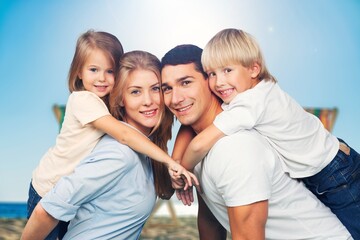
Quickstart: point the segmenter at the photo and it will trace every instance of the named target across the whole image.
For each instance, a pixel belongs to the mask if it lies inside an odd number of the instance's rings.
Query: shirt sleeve
[[[222,107],[224,111],[217,115],[213,123],[218,129],[226,135],[230,135],[240,130],[248,129],[252,129],[256,124],[262,113],[263,108],[259,102],[250,98],[245,98],[240,94],[236,96],[230,104],[223,104]]]
[[[97,119],[106,115],[110,115],[109,111],[103,100],[93,93],[88,91],[81,91],[77,92],[73,92],[71,95],[71,103],[72,111],[75,117],[83,126]]]
[[[263,142],[259,141],[250,134],[245,133],[241,133],[241,135],[235,134],[231,136],[221,139],[213,154],[207,157],[215,158],[215,160],[217,167],[212,166],[213,173],[211,175],[215,176],[214,180],[216,187],[222,195],[226,205],[230,207],[233,206],[241,206],[246,205],[260,201],[269,199],[271,194],[271,187],[273,172],[273,167],[271,158],[275,157],[265,146]]]
[[[40,202],[44,209],[51,215],[58,220],[67,221],[73,219],[82,203],[88,202],[112,188],[118,181],[115,180],[121,179],[127,172],[127,169],[132,167],[133,162],[128,159],[132,159],[126,152],[121,150],[121,146],[114,140],[105,142],[101,140],[98,145],[90,155],[86,158],[75,168],[74,173],[68,176],[62,177],[52,190],[46,194]]]

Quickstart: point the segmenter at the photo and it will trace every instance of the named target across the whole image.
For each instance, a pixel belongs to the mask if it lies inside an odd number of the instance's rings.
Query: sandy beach
[[[171,218],[167,217],[154,217],[149,220],[144,227],[140,240],[165,240],[169,239],[174,240],[194,240],[199,239],[198,234],[196,222],[196,217],[190,216],[192,217],[179,217],[177,222],[174,222]],[[19,240],[21,235],[22,230],[26,223],[26,219],[0,219],[0,240]],[[227,239],[231,239],[230,237]]]

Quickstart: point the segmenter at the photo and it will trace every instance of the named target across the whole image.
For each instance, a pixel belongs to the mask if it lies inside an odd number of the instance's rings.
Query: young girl
[[[109,94],[115,83],[114,72],[118,70],[120,57],[124,54],[122,46],[117,37],[105,32],[97,32],[90,30],[80,36],[77,42],[76,49],[69,72],[69,89],[71,93],[68,100],[63,124],[60,132],[56,140],[56,145],[48,150],[33,173],[29,191],[28,208],[28,218],[39,201],[56,183],[61,177],[72,173],[76,165],[91,152],[101,137],[106,133],[112,136],[121,143],[129,146],[134,150],[144,154],[155,160],[165,164],[169,168],[169,173],[176,172],[184,177],[188,185],[192,186],[192,181],[198,184],[197,178],[186,170],[146,137],[132,128],[127,126],[111,116],[108,109],[109,103]],[[59,228],[55,228],[47,239],[55,239],[58,235]],[[144,116],[152,113],[142,112]]]
[[[309,189],[326,205],[334,212],[351,233],[355,239],[360,239],[360,181],[360,155],[345,143],[328,132],[317,117],[307,112],[291,97],[281,90],[275,79],[268,71],[258,45],[251,35],[240,30],[234,29],[224,29],[217,34],[207,43],[202,55],[202,64],[209,77],[209,84],[212,92],[223,101],[222,107],[224,111],[218,115],[213,124],[195,137],[191,142],[183,156],[182,165],[191,170],[207,153],[214,144],[222,137],[244,129],[255,129],[269,140],[269,142],[281,156],[283,168],[291,177],[302,179]]]
[[[104,135],[91,153],[80,162],[72,173],[60,179],[53,189],[42,198],[25,226],[21,239],[43,239],[54,227],[59,220],[71,221],[64,239],[138,239],[145,223],[152,211],[155,203],[158,186],[164,184],[163,178],[169,177],[168,170],[164,169],[163,174],[158,175],[151,163],[161,163],[151,161],[146,155],[136,152],[108,135]],[[167,150],[166,142],[171,138],[171,129],[173,121],[173,116],[163,112],[168,111],[164,106],[160,90],[160,62],[156,56],[144,51],[132,51],[124,54],[120,63],[120,68],[116,76],[117,81],[110,95],[110,112],[122,121],[151,139],[166,152]],[[150,114],[143,114],[144,110]],[[158,176],[160,181],[156,181]]]

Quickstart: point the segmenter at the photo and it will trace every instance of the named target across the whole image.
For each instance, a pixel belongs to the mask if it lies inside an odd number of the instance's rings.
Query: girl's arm
[[[165,152],[159,147],[151,141],[145,136],[134,129],[122,123],[111,115],[107,115],[95,120],[91,123],[94,127],[112,136],[118,141],[123,144],[128,146],[134,150],[143,154],[144,154],[157,161],[165,164],[169,170],[169,174],[173,177],[173,172],[180,176],[180,175],[184,175],[189,186],[192,186],[192,180],[197,185],[199,184],[197,179],[195,175],[189,172],[183,167],[175,161]]]
[[[221,138],[225,136],[225,134],[218,129],[214,124],[211,124],[210,126],[205,129],[200,133],[191,141],[186,150],[183,156],[181,163],[186,169],[191,170],[202,160],[214,144]]]

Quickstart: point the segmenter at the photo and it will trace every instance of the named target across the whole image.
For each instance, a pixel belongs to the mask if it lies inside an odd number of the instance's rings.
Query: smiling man
[[[223,138],[216,143],[202,162],[196,166],[194,170],[202,185],[203,193],[199,197],[199,203],[198,226],[201,239],[224,239],[227,233],[219,227],[219,223],[232,234],[232,239],[352,239],[349,233],[333,213],[299,182],[291,178],[282,171],[277,154],[260,134],[252,130],[246,130]],[[213,122],[217,114],[222,111],[219,100],[212,94],[209,88],[206,74],[203,70],[201,64],[201,49],[193,45],[180,45],[170,50],[162,59],[162,88],[166,105],[183,125],[190,126],[195,134],[202,131]],[[178,154],[179,145],[187,145],[189,138],[183,138],[185,131],[177,137],[174,153]],[[212,214],[208,213],[210,208]]]

